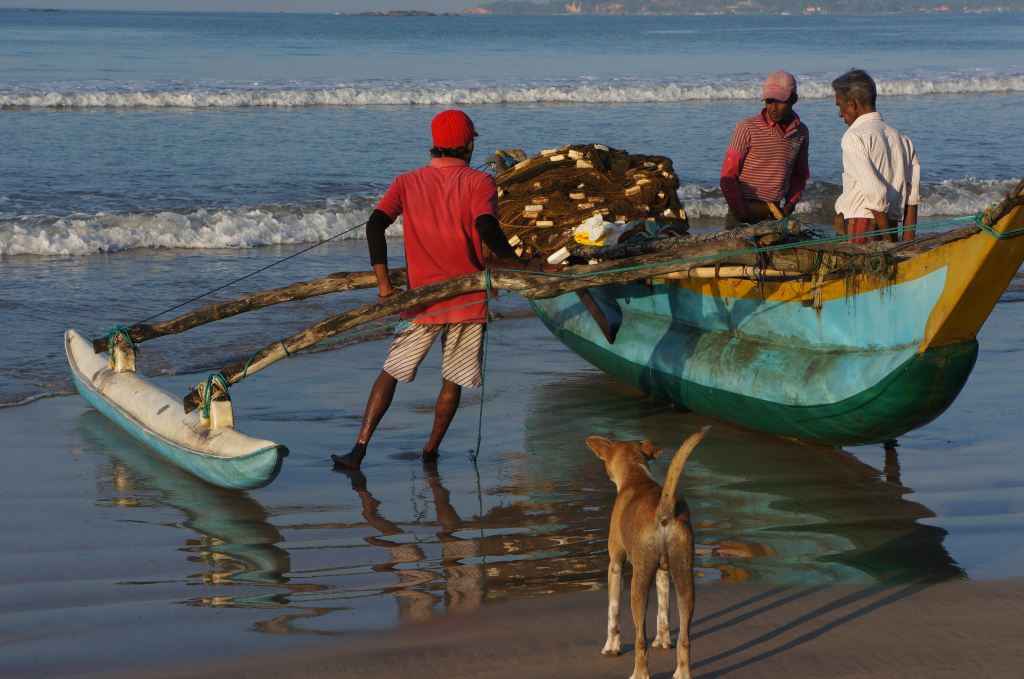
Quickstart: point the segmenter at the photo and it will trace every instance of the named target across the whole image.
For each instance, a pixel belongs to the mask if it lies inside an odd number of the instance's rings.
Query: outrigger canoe
[[[589,287],[593,304],[573,293],[531,301],[536,313],[558,339],[593,365],[653,396],[692,411],[750,429],[832,445],[867,444],[893,439],[934,419],[952,403],[968,379],[978,352],[977,333],[1024,260],[1024,181],[989,215],[991,223],[888,247],[895,265],[883,275],[861,271],[827,279],[808,276],[757,280],[756,276],[738,277],[652,276],[644,280]],[[607,336],[608,323],[618,327],[614,337]]]
[[[94,343],[70,328],[65,334],[65,348],[74,381],[79,392],[91,405],[134,437],[173,463],[212,484],[230,489],[253,489],[266,486],[276,477],[288,452],[286,447],[268,440],[250,437],[229,426],[217,426],[203,420],[199,412],[183,413],[180,398],[171,395],[135,373],[132,360],[128,366],[111,366],[107,355],[94,352]]]

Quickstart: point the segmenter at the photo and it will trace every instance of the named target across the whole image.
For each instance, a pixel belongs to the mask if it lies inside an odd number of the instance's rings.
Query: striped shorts
[[[463,387],[474,388],[482,385],[481,359],[485,326],[481,323],[413,324],[396,335],[383,366],[384,371],[401,382],[413,382],[418,367],[425,357],[436,338],[443,330],[442,345],[442,377]]]

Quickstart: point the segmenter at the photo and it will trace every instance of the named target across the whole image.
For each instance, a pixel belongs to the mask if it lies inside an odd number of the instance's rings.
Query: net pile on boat
[[[562,248],[576,245],[575,231],[586,221],[624,224],[653,219],[663,226],[671,226],[674,233],[686,233],[688,229],[687,217],[678,197],[679,182],[670,159],[664,156],[633,154],[599,144],[566,145],[525,159],[497,175],[499,195],[499,218],[504,231],[514,245],[521,247],[523,256],[550,256]],[[605,244],[622,236],[621,228],[598,242]]]
[[[569,255],[567,264],[592,264],[628,258],[641,265],[679,261],[679,271],[714,270],[711,274],[755,278],[816,276],[823,279],[865,273],[884,278],[891,276],[896,260],[891,244],[856,245],[822,238],[822,234],[791,217],[710,233],[690,234],[686,213],[678,198],[679,183],[671,159],[663,156],[636,154],[599,144],[568,145],[527,158],[523,151],[498,151],[497,178],[500,222],[511,243],[523,257]]]

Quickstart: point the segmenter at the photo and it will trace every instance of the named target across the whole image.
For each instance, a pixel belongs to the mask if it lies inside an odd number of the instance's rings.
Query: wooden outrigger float
[[[155,325],[137,325],[91,343],[71,329],[66,334],[67,353],[78,389],[97,409],[170,460],[213,484],[231,488],[257,488],[273,481],[288,450],[281,445],[234,432],[228,387],[276,362],[352,328],[416,306],[468,292],[506,290],[526,296],[545,325],[572,350],[600,368],[650,394],[702,414],[747,428],[834,445],[869,443],[891,439],[934,419],[952,403],[969,375],[978,352],[976,334],[1024,260],[1024,206],[1023,181],[979,225],[924,237],[910,243],[861,246],[811,239],[781,247],[755,248],[738,232],[664,240],[649,253],[568,268],[557,274],[499,269],[466,275],[412,290],[333,316],[221,369],[179,401],[134,373],[134,345],[250,310],[297,299],[376,285],[372,272],[341,273],[217,304]],[[858,257],[869,265],[843,271],[836,264]],[[392,271],[395,284],[404,282],[404,272]],[[112,351],[112,361],[97,355]]]

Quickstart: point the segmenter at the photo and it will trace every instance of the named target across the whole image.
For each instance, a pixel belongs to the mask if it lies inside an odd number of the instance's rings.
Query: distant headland
[[[439,14],[433,12],[418,10],[391,10],[386,12],[368,11],[359,13],[358,16],[379,16],[402,17],[422,17],[445,16],[458,16],[458,13],[452,12],[447,12]]]
[[[621,0],[614,2],[587,0],[563,1],[499,0],[462,10],[464,14],[536,15],[706,15],[759,14],[792,15],[882,13],[979,13],[1024,11],[1024,0],[961,0],[954,2],[939,0],[838,0],[817,4],[821,0]]]

